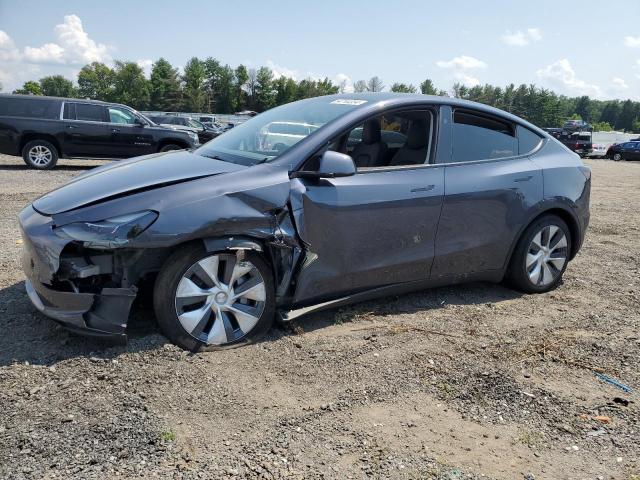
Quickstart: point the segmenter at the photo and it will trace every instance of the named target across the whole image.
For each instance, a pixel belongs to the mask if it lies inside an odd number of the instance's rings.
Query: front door
[[[108,106],[109,125],[111,134],[111,142],[109,148],[109,155],[115,158],[126,158],[153,153],[155,152],[155,144],[153,140],[153,136],[150,132],[149,127],[139,124],[135,114],[129,110],[125,108],[113,106]]]
[[[429,165],[421,167],[382,171],[373,170],[348,177],[314,181],[297,179],[292,180],[292,203],[299,235],[307,247],[307,255],[298,277],[294,303],[303,303],[310,300],[322,300],[375,287],[412,281],[428,279],[434,256],[434,241],[443,197],[444,167]]]

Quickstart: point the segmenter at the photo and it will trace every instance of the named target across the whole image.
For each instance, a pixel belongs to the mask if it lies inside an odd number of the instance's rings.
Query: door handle
[[[110,130],[114,133],[119,133],[120,131],[121,130],[117,128],[113,128]]]
[[[529,181],[534,177],[531,175],[529,176],[516,178],[514,181],[515,182],[524,182]]]
[[[67,127],[65,128],[70,129],[75,129],[78,127],[74,125],[67,125]]]
[[[411,193],[425,192],[433,190],[435,187],[435,185],[431,184],[433,185],[428,185],[424,187],[416,187],[411,189]]]

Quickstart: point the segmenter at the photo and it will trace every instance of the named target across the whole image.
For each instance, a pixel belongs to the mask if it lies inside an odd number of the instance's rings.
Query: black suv
[[[36,96],[12,95],[0,95],[0,153],[22,156],[27,165],[39,169],[49,169],[54,167],[59,157],[104,158],[125,158],[165,151],[192,148],[200,143],[195,133],[157,125],[136,111],[124,105],[95,101]]]

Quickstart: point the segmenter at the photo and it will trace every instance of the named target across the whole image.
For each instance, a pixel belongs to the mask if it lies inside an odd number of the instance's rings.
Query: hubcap
[[[36,145],[29,150],[28,155],[29,159],[33,164],[41,166],[45,166],[52,161],[52,154],[51,150],[46,147],[42,145]]]
[[[227,254],[218,254],[206,257],[193,264],[185,273],[181,279],[176,290],[175,301],[176,314],[182,326],[189,334],[208,345],[221,345],[238,340],[247,335],[257,324],[264,310],[266,299],[266,290],[263,277],[253,263],[243,258],[243,252],[239,251],[237,255]]]
[[[534,236],[529,248],[526,258],[525,267],[530,280],[534,285],[541,286],[545,286],[550,284],[555,281],[562,271],[567,260],[568,248],[567,239],[562,229],[555,225],[549,225],[544,227]]]

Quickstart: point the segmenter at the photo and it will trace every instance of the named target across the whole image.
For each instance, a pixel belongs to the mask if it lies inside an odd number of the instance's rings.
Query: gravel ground
[[[565,274],[564,284],[549,294],[524,296],[501,285],[477,284],[436,289],[317,314],[274,332],[257,345],[229,351],[191,355],[172,346],[158,333],[151,310],[136,307],[128,346],[115,346],[69,334],[33,310],[24,292],[16,214],[31,200],[99,162],[64,161],[50,173],[27,170],[19,158],[0,156],[0,329],[0,477],[14,479],[91,478],[249,478],[640,479],[640,374],[638,368],[640,356],[640,164],[588,161],[593,169],[592,222],[584,247]],[[606,373],[635,389],[629,394],[596,378],[595,372]]]

